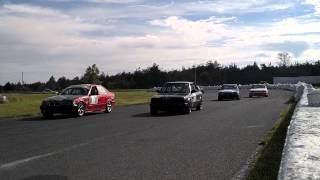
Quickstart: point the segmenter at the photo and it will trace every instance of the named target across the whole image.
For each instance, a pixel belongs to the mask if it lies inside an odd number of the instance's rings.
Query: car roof
[[[174,81],[172,82],[166,82],[169,83],[184,83],[195,84],[193,82],[187,81]]]
[[[262,86],[267,87],[265,84],[252,84],[252,86]]]
[[[77,85],[72,85],[67,88],[73,87],[77,87],[90,89],[92,86],[99,86],[95,84],[79,84]]]
[[[223,84],[224,87],[224,85],[231,86],[237,86],[237,84]]]

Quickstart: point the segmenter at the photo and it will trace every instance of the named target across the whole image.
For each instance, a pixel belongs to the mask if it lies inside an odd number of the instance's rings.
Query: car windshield
[[[89,89],[78,87],[76,88],[68,88],[64,90],[61,94],[64,95],[87,95],[89,91]]]
[[[254,88],[265,88],[267,86],[263,85],[257,84],[252,86]]]
[[[168,83],[166,84],[162,87],[160,92],[163,93],[188,93],[190,92],[189,85],[188,83]]]
[[[236,89],[236,86],[234,85],[224,85],[223,84],[222,89]]]

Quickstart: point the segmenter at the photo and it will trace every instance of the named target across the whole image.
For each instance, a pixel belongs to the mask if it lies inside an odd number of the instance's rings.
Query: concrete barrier
[[[292,119],[288,128],[286,140],[282,155],[282,159],[281,162],[278,176],[278,180],[294,180],[307,179],[313,180],[320,179],[320,107],[315,107],[309,106],[314,102],[308,100],[313,98],[313,86],[302,83],[298,83],[296,86],[296,96],[299,100],[293,115]],[[311,94],[310,98],[308,98],[308,94]]]
[[[316,90],[316,89],[311,88],[310,87],[309,92],[307,95],[308,101],[310,106],[319,107],[320,105],[320,90]]]

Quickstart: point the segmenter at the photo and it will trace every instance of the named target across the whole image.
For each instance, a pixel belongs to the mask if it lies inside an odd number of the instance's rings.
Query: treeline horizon
[[[56,79],[55,77],[51,76],[47,82],[37,82],[26,84],[22,84],[21,82],[13,83],[8,82],[2,86],[0,84],[0,92],[17,91],[42,91],[45,89],[60,91],[68,86],[76,84],[101,84],[109,89],[143,89],[161,86],[163,83],[170,81],[192,81],[199,85],[208,86],[219,85],[225,83],[247,84],[263,82],[273,83],[273,77],[286,77],[309,76],[320,76],[320,60],[310,63],[310,62],[290,64],[286,61],[282,61],[279,57],[280,61],[279,65],[265,64],[258,65],[256,62],[241,68],[234,64],[228,66],[224,66],[218,63],[218,61],[208,61],[207,63],[187,68],[183,68],[180,70],[173,70],[167,71],[163,70],[155,63],[150,67],[143,69],[139,68],[133,72],[124,72],[113,75],[106,75],[103,71],[101,74],[98,67],[94,64],[88,67],[82,76],[79,76],[69,79],[63,76]]]

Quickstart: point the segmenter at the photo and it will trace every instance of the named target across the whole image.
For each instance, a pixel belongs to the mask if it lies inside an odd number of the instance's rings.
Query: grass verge
[[[259,144],[264,146],[258,155],[255,161],[251,170],[245,180],[276,180],[277,178],[281,160],[283,147],[285,142],[287,130],[296,105],[296,103],[291,103],[287,109],[283,110],[280,114],[280,118],[275,124],[271,131],[261,140]]]
[[[0,104],[0,118],[17,117],[31,116],[35,116],[40,115],[40,111],[39,107],[43,99],[50,96],[53,96],[53,94],[23,94],[13,93],[3,94],[8,97],[9,102],[4,104]],[[151,96],[155,94],[154,92],[147,92],[146,90],[142,90],[123,90],[115,91],[116,97],[116,106],[126,106],[131,105],[148,103]]]
[[[139,90],[133,91],[132,90],[128,91],[123,91],[117,91],[115,92],[116,98],[116,105],[119,106],[124,106],[140,104],[144,104],[149,102],[151,97],[152,96],[156,93],[155,92],[151,92]]]

